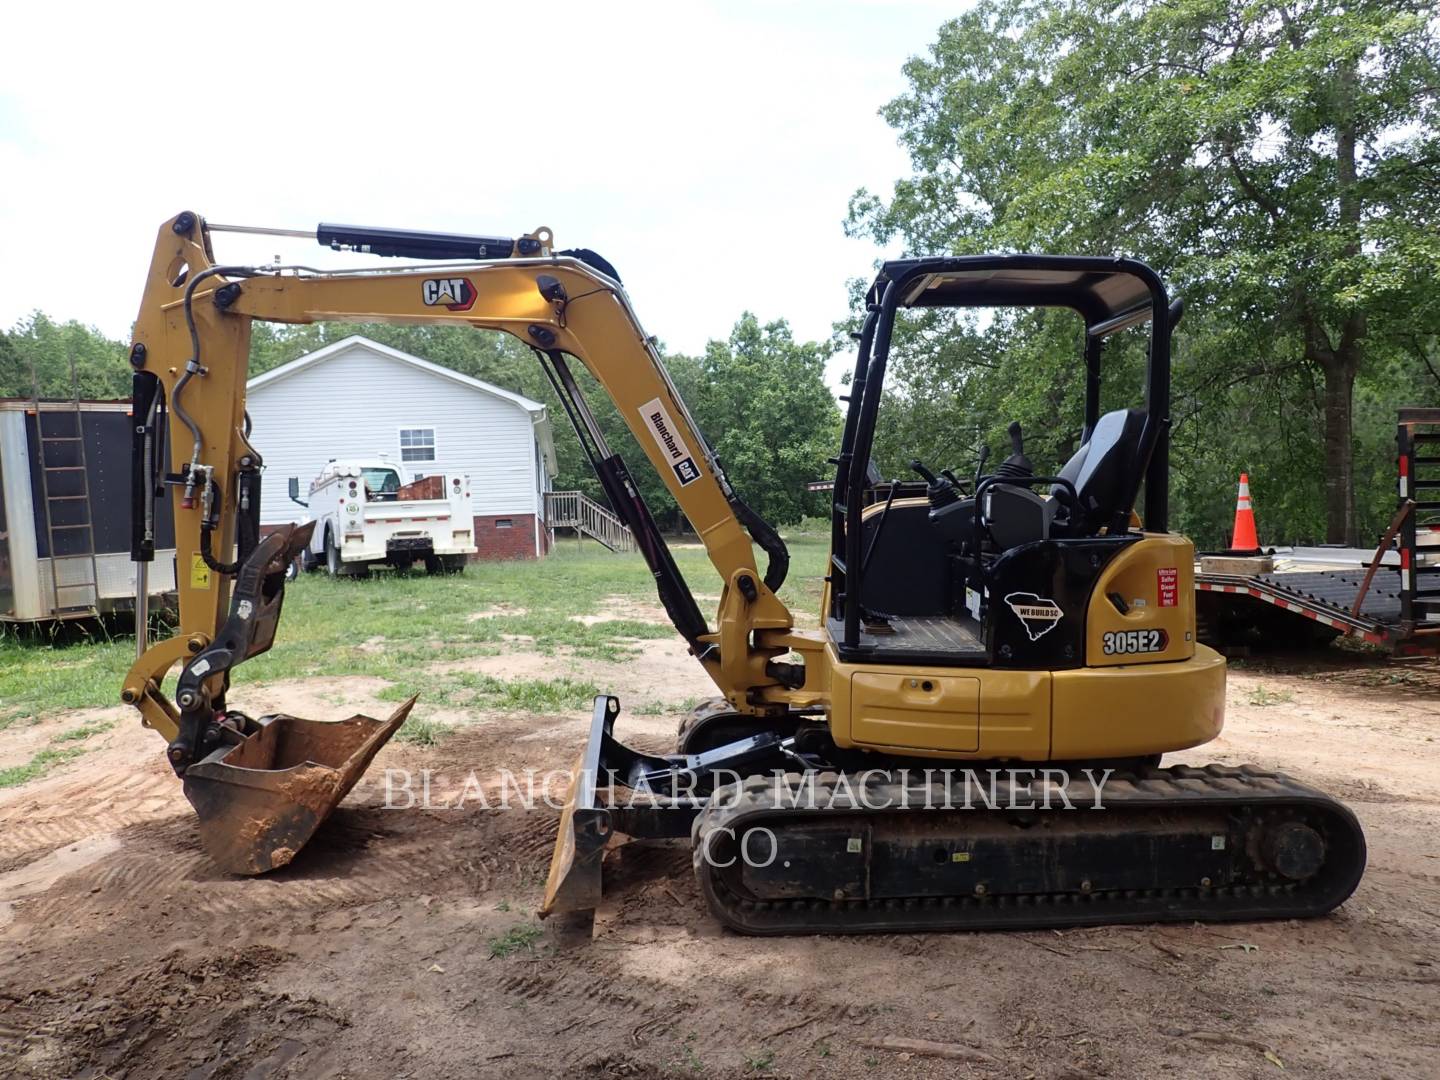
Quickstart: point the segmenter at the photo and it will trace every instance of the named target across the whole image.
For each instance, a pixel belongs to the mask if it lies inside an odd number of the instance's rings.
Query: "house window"
[[[401,462],[427,462],[436,460],[435,445],[435,430],[428,428],[419,428],[415,429],[400,429]]]
[[[513,520],[509,518],[500,518],[495,520],[495,529],[509,529],[513,527]]]

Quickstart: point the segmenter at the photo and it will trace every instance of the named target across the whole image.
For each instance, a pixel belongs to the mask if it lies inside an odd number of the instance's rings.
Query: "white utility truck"
[[[429,574],[462,572],[468,556],[475,553],[469,476],[432,474],[410,481],[396,464],[380,459],[330,460],[310,484],[308,502],[299,498],[299,478],[289,478],[290,499],[307,508],[315,525],[309,549],[302,556],[307,571],[323,566],[331,576],[365,576],[374,565],[388,565],[402,571],[421,561]]]

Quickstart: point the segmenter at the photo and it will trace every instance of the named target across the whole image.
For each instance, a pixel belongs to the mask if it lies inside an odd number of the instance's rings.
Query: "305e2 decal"
[[[1102,649],[1105,655],[1117,655],[1155,653],[1164,651],[1168,644],[1168,635],[1164,629],[1146,629],[1140,630],[1105,632],[1102,637]]]

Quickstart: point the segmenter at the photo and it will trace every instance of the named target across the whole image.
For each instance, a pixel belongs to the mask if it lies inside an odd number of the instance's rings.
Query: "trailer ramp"
[[[1242,619],[1250,604],[1258,602],[1342,634],[1406,655],[1440,652],[1440,634],[1426,634],[1427,627],[1402,620],[1401,572],[1397,569],[1378,568],[1357,612],[1353,607],[1367,571],[1362,567],[1341,569],[1267,573],[1243,576],[1199,572],[1196,576],[1197,593],[1221,594],[1203,605],[1211,613],[1218,613],[1232,625]],[[1270,626],[1288,626],[1298,633],[1304,624],[1270,620]],[[1211,634],[1220,638],[1219,628],[1211,626]],[[1201,640],[1208,636],[1202,628]],[[1440,621],[1433,627],[1440,631]]]

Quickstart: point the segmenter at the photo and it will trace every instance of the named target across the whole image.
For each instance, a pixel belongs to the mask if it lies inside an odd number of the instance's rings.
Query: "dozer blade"
[[[340,721],[314,721],[281,714],[260,719],[260,729],[237,744],[219,748],[184,772],[183,790],[197,813],[203,847],[226,873],[257,875],[288,864],[353,787],[378,752],[404,722],[417,698],[411,697],[383,722],[361,715]]]
[[[605,854],[633,840],[689,837],[694,819],[707,803],[707,796],[695,794],[688,785],[684,794],[662,794],[653,786],[704,767],[704,756],[659,757],[636,751],[616,739],[612,731],[620,712],[620,702],[614,696],[602,695],[595,699],[589,738],[576,764],[570,790],[562,811],[540,916],[590,911],[599,906],[603,892],[602,871]],[[616,784],[630,792],[630,796],[616,800]]]
[[[619,711],[618,700],[601,695],[595,699],[590,736],[585,749],[576,762],[570,790],[562,810],[556,844],[539,913],[541,919],[556,913],[587,911],[596,908],[601,900],[603,855],[613,832],[609,811],[597,804],[597,778],[601,765],[602,748]]]

